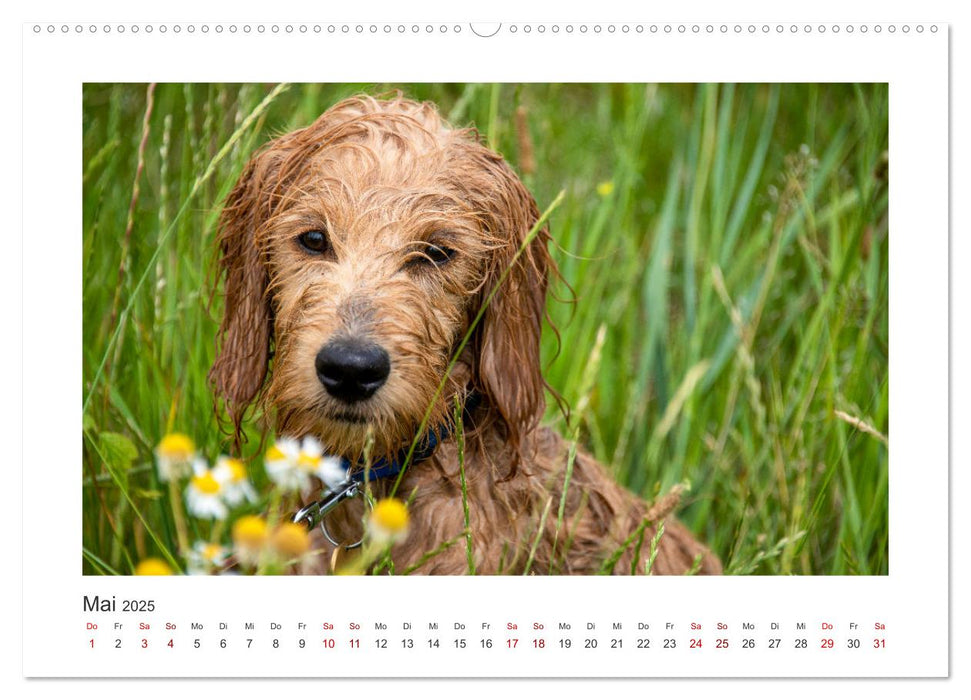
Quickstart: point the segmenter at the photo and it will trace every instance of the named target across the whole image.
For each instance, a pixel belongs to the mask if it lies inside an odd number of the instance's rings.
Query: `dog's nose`
[[[390,359],[387,352],[377,344],[349,339],[338,339],[329,342],[322,347],[316,357],[315,366],[318,378],[330,395],[348,404],[368,399],[385,383],[390,372]]]

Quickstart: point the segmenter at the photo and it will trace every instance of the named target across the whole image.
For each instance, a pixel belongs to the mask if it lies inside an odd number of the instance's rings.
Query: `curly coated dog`
[[[679,501],[676,491],[651,506],[616,483],[602,465],[541,424],[547,388],[540,369],[540,343],[549,277],[558,274],[547,248],[551,238],[531,194],[501,156],[483,145],[474,129],[451,129],[432,104],[361,96],[336,104],[309,126],[274,139],[252,157],[227,200],[221,217],[220,242],[225,305],[211,381],[238,432],[245,412],[258,405],[274,423],[278,435],[314,437],[353,468],[365,456],[398,466],[391,477],[368,482],[376,497],[396,491],[409,501],[411,523],[407,537],[390,550],[395,569],[431,574],[480,573],[631,574],[721,573],[720,561],[670,514]],[[334,541],[344,544],[360,539],[364,499],[347,499],[325,521]],[[334,546],[318,534],[320,554],[311,570],[321,574],[330,568]],[[421,444],[401,470],[403,450]],[[461,441],[456,437],[457,417],[463,415]]]

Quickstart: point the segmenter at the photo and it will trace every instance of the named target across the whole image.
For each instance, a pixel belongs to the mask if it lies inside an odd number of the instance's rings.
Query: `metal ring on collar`
[[[320,520],[320,527],[323,534],[328,541],[335,547],[342,547],[346,550],[351,550],[360,547],[364,541],[364,537],[363,537],[355,543],[347,545],[342,544],[334,539],[329,532],[326,525],[326,516]]]

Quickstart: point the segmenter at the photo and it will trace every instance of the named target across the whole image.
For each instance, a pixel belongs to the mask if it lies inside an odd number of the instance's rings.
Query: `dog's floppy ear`
[[[219,331],[217,355],[209,374],[209,379],[215,395],[224,401],[238,438],[243,415],[263,387],[268,368],[272,330],[272,316],[267,293],[268,276],[257,233],[266,217],[268,206],[268,196],[264,186],[270,155],[264,151],[250,160],[226,201],[219,221],[220,275],[224,281],[223,297],[224,301],[223,315]]]
[[[481,172],[485,172],[489,180],[477,203],[484,216],[490,234],[497,239],[481,293],[483,304],[492,290],[497,289],[488,305],[476,334],[475,378],[478,389],[484,393],[491,409],[506,427],[508,440],[519,452],[523,437],[537,426],[545,410],[544,382],[540,360],[540,343],[549,275],[556,270],[547,248],[550,236],[545,225],[523,249],[523,245],[540,216],[535,200],[507,163],[498,155],[478,145],[476,157]]]
[[[279,137],[267,144],[250,159],[226,200],[219,222],[220,274],[224,281],[224,311],[219,331],[217,356],[208,376],[215,395],[223,400],[234,426],[238,443],[244,413],[260,394],[267,376],[273,338],[273,308],[268,290],[269,278],[262,229],[284,202],[286,187],[311,165],[310,156],[327,140],[342,135],[333,131],[336,127],[367,111],[367,98],[352,98],[338,104],[323,114],[310,126]]]

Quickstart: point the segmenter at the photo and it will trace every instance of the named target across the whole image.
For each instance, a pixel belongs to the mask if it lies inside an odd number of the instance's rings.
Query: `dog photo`
[[[884,575],[888,573],[888,172],[888,93],[886,84],[151,84],[85,84],[83,92],[83,371],[82,572],[94,575],[596,575]]]

